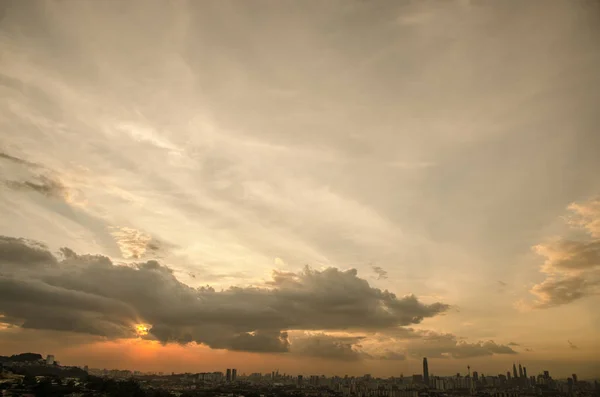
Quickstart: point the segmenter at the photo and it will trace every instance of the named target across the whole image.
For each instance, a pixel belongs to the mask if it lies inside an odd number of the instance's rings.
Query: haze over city
[[[29,351],[57,357],[62,364],[147,371],[204,372],[236,368],[239,374],[264,373],[395,376],[421,373],[425,356],[434,375],[467,373],[467,365],[481,373],[504,374],[522,362],[534,377],[546,370],[557,376],[599,377],[600,373],[600,188],[600,3],[595,1],[385,0],[271,1],[1,1],[0,8],[0,357]]]

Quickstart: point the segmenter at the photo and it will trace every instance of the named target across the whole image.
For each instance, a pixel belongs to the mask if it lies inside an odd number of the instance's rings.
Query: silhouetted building
[[[511,375],[510,371],[507,371],[506,376],[507,379],[510,383],[511,379]]]
[[[237,369],[232,369],[231,374],[231,381],[236,381],[237,377]]]
[[[232,370],[228,368],[226,371],[226,380],[227,382],[231,382],[232,378]]]
[[[516,366],[513,362],[513,378],[516,378],[514,379],[518,378],[517,369],[516,370]]]
[[[415,383],[423,383],[423,376],[419,374],[414,374],[412,378],[412,382]]]
[[[576,379],[578,379],[576,374],[572,374],[572,376],[574,384],[577,384],[578,380]]]
[[[423,380],[426,385],[429,385],[429,377],[428,362],[426,357],[424,358],[423,359]]]
[[[527,372],[527,371],[526,367],[523,367],[523,374],[524,378],[528,379]]]
[[[519,364],[519,378],[523,378],[523,369],[520,363]]]
[[[55,359],[54,355],[47,355],[46,362],[47,365],[54,365],[55,363]]]
[[[477,371],[473,371],[473,381],[476,382],[479,380],[479,376]]]

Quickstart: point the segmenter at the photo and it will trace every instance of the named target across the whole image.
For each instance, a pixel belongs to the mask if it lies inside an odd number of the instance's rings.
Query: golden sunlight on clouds
[[[139,259],[144,255],[151,240],[151,236],[145,233],[135,229],[127,227],[113,227],[111,234],[115,239],[121,251],[123,257],[127,259]]]
[[[138,324],[134,327],[138,337],[142,337],[148,335],[149,332],[151,328],[152,327],[146,324]]]

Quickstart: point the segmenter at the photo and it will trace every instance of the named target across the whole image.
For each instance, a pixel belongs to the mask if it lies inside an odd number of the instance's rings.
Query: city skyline
[[[506,376],[501,372],[497,374],[493,373],[481,374],[473,367],[467,365],[467,373],[457,372],[446,374],[429,374],[427,357],[423,358],[422,373],[393,375],[389,377],[382,377],[369,373],[357,375],[351,375],[303,373],[280,373],[279,369],[264,373],[260,372],[241,372],[238,377],[237,368],[230,368],[220,371],[214,367],[214,371],[200,372],[190,372],[180,373],[172,371],[152,371],[144,372],[133,369],[113,368],[91,368],[87,365],[74,365],[64,366],[51,354],[46,355],[46,358],[36,353],[21,353],[10,357],[0,355],[0,365],[9,361],[13,357],[38,355],[46,366],[56,366],[64,368],[78,368],[90,373],[104,375],[115,372],[123,373],[128,371],[129,375],[152,375],[161,376],[195,374],[201,376],[214,376],[218,375],[221,380],[227,383],[234,383],[241,378],[243,380],[262,378],[269,379],[273,382],[293,378],[300,384],[304,379],[308,380],[315,377],[336,378],[368,378],[388,380],[393,379],[404,379],[412,383],[418,383],[435,389],[435,379],[460,378],[470,379],[474,382],[485,381],[485,379],[496,379],[501,378],[509,382],[530,382],[535,383],[534,379],[542,378],[560,380],[572,379],[576,384],[578,380],[597,382],[600,377],[580,378],[577,374],[572,373],[562,377],[553,377],[548,370],[541,370],[535,375],[528,376],[524,366],[517,378],[509,376],[509,371]]]
[[[594,377],[600,372],[600,155],[600,73],[600,3],[586,0],[508,1],[479,0],[417,1],[402,0],[260,1],[100,2],[94,1],[0,1],[0,170],[0,355],[31,351],[54,355],[61,363],[155,371],[197,372],[216,367],[258,372],[365,374],[438,373],[465,372],[467,367],[484,374],[537,375],[542,369],[561,376]]]

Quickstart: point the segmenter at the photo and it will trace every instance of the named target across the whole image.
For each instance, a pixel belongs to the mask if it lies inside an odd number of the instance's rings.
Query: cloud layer
[[[567,219],[568,224],[573,227],[582,229],[588,236],[576,239],[565,237],[561,237],[533,247],[534,252],[546,259],[540,270],[546,275],[546,279],[532,288],[531,293],[538,297],[534,304],[537,308],[548,308],[567,304],[586,297],[600,294],[600,199],[596,199],[581,203],[573,203],[568,208],[573,213]]]
[[[109,258],[97,255],[79,255],[66,247],[61,250],[61,260],[54,256],[42,244],[4,236],[1,242],[0,312],[13,322],[27,328],[72,331],[117,338],[135,336],[135,324],[150,323],[149,335],[163,342],[202,343],[214,348],[253,351],[287,351],[289,347],[287,330],[345,330],[370,331],[420,323],[425,318],[435,316],[447,310],[449,305],[441,303],[424,304],[413,295],[398,297],[392,293],[371,287],[366,280],[359,278],[355,269],[344,271],[332,267],[321,271],[307,268],[298,273],[276,271],[265,287],[234,287],[218,292],[211,288],[194,289],[178,281],[171,270],[154,260],[128,266],[113,264]],[[314,353],[315,338],[299,350]],[[349,340],[345,345],[332,344],[342,350],[352,344]]]
[[[65,247],[55,256],[41,243],[20,238],[0,237],[0,312],[3,316],[3,323],[28,329],[67,331],[105,337],[109,339],[140,337],[154,339],[164,343],[201,343],[212,348],[254,352],[285,352],[328,359],[356,360],[367,359],[403,360],[408,356],[452,357],[458,358],[497,354],[515,354],[512,348],[491,342],[467,343],[450,334],[439,334],[405,327],[445,312],[450,306],[439,302],[425,305],[414,295],[399,297],[390,292],[373,287],[353,269],[343,271],[332,267],[321,270],[306,268],[298,273],[274,271],[271,280],[258,287],[233,287],[219,292],[210,287],[193,288],[178,281],[172,270],[156,261],[149,261],[126,265],[115,264],[107,257],[99,255],[80,255]],[[401,350],[397,341],[405,341]]]

